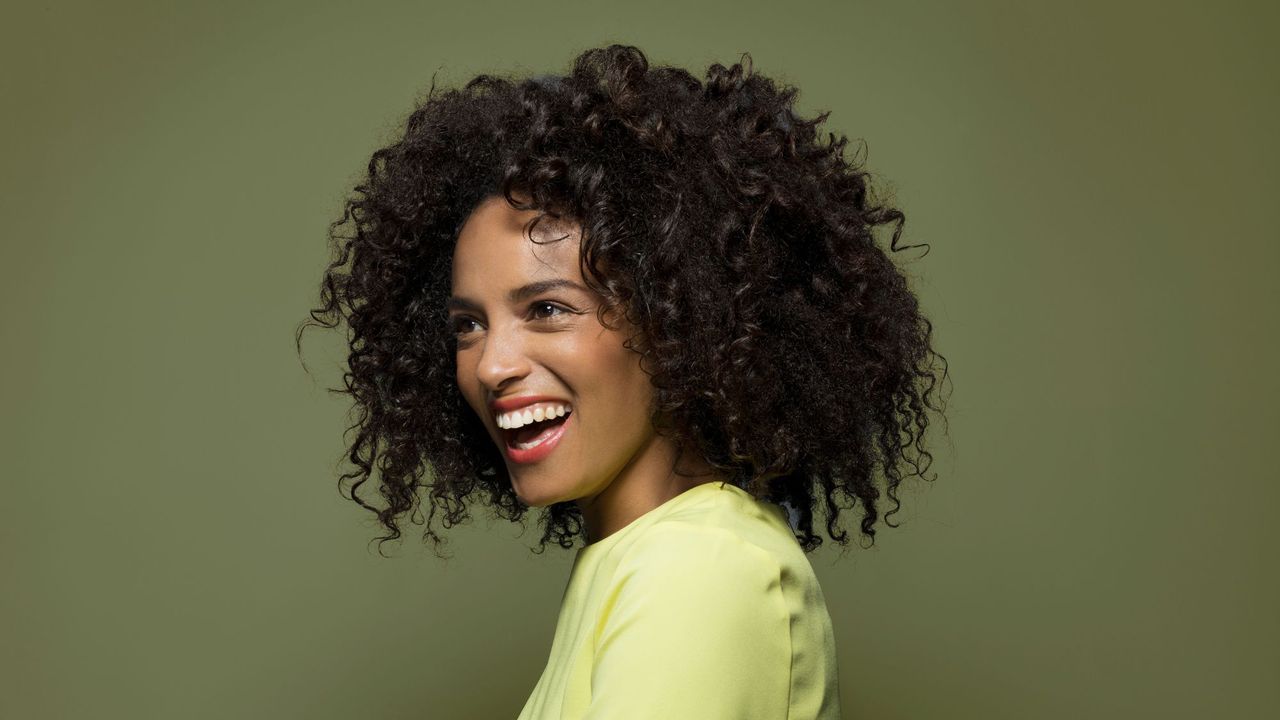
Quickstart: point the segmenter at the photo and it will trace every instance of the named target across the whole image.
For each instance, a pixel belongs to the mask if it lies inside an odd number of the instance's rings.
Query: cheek
[[[640,367],[638,354],[621,348],[610,348],[608,352],[597,353],[594,365],[596,376],[596,396],[600,401],[596,407],[610,418],[607,423],[612,431],[631,435],[644,432],[648,425],[648,413],[653,397],[653,388],[649,378]]]
[[[460,369],[455,372],[455,381],[457,389],[467,403],[472,405],[472,400],[467,391],[471,384],[464,371]]]
[[[483,408],[478,408],[478,404],[483,401],[475,396],[476,381],[475,375],[461,356],[455,356],[455,378],[456,386],[465,403],[473,412],[482,417]]]

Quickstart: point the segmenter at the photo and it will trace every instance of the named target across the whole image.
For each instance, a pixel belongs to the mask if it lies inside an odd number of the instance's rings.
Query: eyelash
[[[548,301],[536,301],[530,304],[529,309],[531,313],[537,308],[544,306],[552,307],[561,312],[558,314],[567,314],[569,310],[558,304]],[[455,336],[462,334],[461,324],[467,322],[475,322],[472,318],[466,316],[462,316],[454,319],[451,323]],[[549,317],[539,319],[546,320],[551,320],[559,316],[553,315]]]

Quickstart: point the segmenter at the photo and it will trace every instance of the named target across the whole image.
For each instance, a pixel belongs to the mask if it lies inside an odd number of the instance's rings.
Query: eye
[[[571,311],[555,303],[547,301],[536,301],[529,306],[530,315],[539,320],[549,320]],[[458,316],[449,323],[456,337],[466,334],[470,329],[469,325],[474,325],[475,321],[469,316]]]
[[[557,304],[546,301],[537,301],[529,307],[536,317],[538,309],[549,308],[559,312],[555,314],[562,314],[568,311]],[[547,317],[547,319],[557,316],[554,314]]]
[[[464,328],[467,323],[471,323],[475,322],[470,318],[465,316],[461,316],[454,319],[451,324],[451,327],[456,336],[464,333]]]

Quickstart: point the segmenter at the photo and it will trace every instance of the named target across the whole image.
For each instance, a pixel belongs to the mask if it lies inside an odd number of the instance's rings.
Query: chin
[[[521,482],[512,478],[512,487],[521,503],[532,508],[545,508],[554,504],[574,499],[564,492],[556,492],[554,487],[549,492],[545,491],[531,493],[529,487],[522,487]]]
[[[540,493],[530,494],[526,489],[522,489],[521,484],[513,479],[512,486],[516,494],[519,501],[526,506],[533,508],[544,508],[558,501],[554,496],[549,496]]]

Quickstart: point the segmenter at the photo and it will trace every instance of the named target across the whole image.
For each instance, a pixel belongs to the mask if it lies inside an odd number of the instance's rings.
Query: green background
[[[868,141],[868,166],[908,214],[903,243],[931,245],[897,255],[914,278],[953,379],[950,437],[931,427],[937,482],[911,481],[897,529],[882,528],[875,547],[813,555],[836,630],[846,718],[1271,718],[1280,713],[1280,584],[1277,577],[1277,362],[1278,57],[1274,3],[938,2],[751,3],[206,3],[29,4],[4,10],[2,26],[4,281],[0,285],[3,450],[0,717],[19,718],[515,718],[545,663],[571,553],[529,554],[538,535],[480,515],[451,533],[453,558],[442,563],[420,544],[417,525],[389,560],[374,552],[372,516],[337,494],[348,398],[328,394],[344,357],[340,334],[309,330],[303,347],[310,377],[294,352],[293,332],[315,301],[327,253],[325,230],[374,149],[387,141],[432,77],[454,85],[481,71],[561,72],[581,49],[616,41],[640,45],[654,62],[704,71],[750,52],[758,71],[801,88],[801,111],[832,110],[826,129]]]

